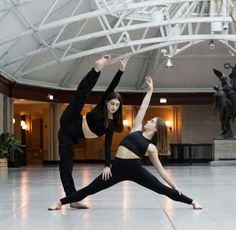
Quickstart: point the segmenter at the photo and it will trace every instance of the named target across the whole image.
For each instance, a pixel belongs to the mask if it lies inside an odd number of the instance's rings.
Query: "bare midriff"
[[[82,127],[83,133],[86,139],[87,138],[97,138],[98,136],[94,133],[91,131],[89,127],[86,119],[86,115],[84,115],[82,121]]]
[[[116,157],[126,159],[138,159],[139,157],[131,151],[125,147],[123,146],[119,146],[116,154]]]

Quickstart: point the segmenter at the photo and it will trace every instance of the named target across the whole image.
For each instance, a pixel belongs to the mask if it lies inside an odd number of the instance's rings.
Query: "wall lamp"
[[[27,126],[24,120],[21,120],[21,124],[20,122],[21,126],[21,128],[24,130],[28,129],[27,128]]]
[[[126,118],[124,121],[123,119],[123,125],[129,129],[130,129],[129,122]]]
[[[166,119],[165,123],[168,129],[171,130],[172,130],[172,125],[171,121],[167,120]]]

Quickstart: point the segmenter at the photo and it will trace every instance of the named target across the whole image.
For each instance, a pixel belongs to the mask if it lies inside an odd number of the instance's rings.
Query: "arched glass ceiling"
[[[67,1],[53,0],[9,0],[0,5],[0,24],[3,32],[0,36],[0,67],[2,71],[7,73],[16,80],[20,82],[24,80],[25,76],[34,74],[36,72],[52,66],[75,60],[82,62],[84,58],[91,55],[112,52],[117,54],[114,62],[122,56],[140,54],[156,49],[156,64],[162,54],[173,57],[195,44],[207,40],[212,41],[216,40],[222,42],[234,53],[236,52],[236,40],[235,25],[230,16],[231,10],[236,1],[228,0],[209,0],[205,1],[193,0],[100,0],[74,0]],[[61,79],[59,85],[63,85],[70,74],[67,73],[65,77]]]

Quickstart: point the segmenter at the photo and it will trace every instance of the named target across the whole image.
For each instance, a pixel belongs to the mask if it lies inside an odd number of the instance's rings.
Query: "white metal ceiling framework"
[[[33,4],[34,0],[8,0],[6,4],[0,5],[0,23],[9,12],[13,12],[20,22],[25,26],[25,30],[19,33],[13,33],[9,36],[0,39],[0,47],[7,44],[9,48],[0,53],[0,67],[3,71],[6,67],[20,62],[13,75],[14,79],[20,81],[27,75],[44,68],[57,64],[76,59],[81,60],[85,57],[90,55],[111,52],[117,52],[117,57],[112,61],[115,61],[126,55],[135,55],[141,53],[147,52],[145,63],[146,67],[145,72],[150,68],[155,68],[165,48],[165,55],[172,57],[180,53],[184,50],[197,43],[207,40],[217,40],[225,44],[232,52],[236,53],[236,36],[235,25],[230,16],[231,10],[235,3],[231,0],[139,0],[89,0],[90,8],[86,13],[79,10],[82,6],[84,10],[84,4],[88,4],[88,0],[67,1],[67,5],[73,2],[75,6],[68,16],[52,21],[51,17],[58,5],[58,0],[53,1],[46,14],[38,23],[32,23],[24,14],[24,7],[29,4]],[[38,45],[35,49],[22,53],[17,54],[14,58],[7,59],[8,52],[16,46],[16,44],[27,36],[31,36],[37,41]],[[34,65],[32,60],[39,55],[50,55],[50,59]],[[71,25],[77,25],[78,31],[70,37],[64,36]],[[100,25],[99,31],[97,28],[87,30],[86,27],[89,22],[96,22]],[[91,41],[94,46],[86,47],[86,49],[81,49],[80,43]],[[94,44],[94,39],[103,39],[105,42]],[[65,87],[65,82],[69,75],[59,84]],[[141,84],[142,79],[139,79],[137,86]],[[45,36],[46,31],[51,36]]]

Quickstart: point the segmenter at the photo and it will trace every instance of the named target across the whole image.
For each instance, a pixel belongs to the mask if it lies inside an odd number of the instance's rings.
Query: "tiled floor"
[[[177,202],[148,190],[132,182],[123,182],[108,189],[85,199],[83,202],[90,206],[90,209],[84,210],[75,210],[68,207],[70,206],[64,206],[61,211],[55,211],[51,212],[47,210],[49,206],[63,196],[63,191],[61,186],[57,167],[42,167],[10,168],[5,172],[0,170],[0,230],[50,230],[107,230],[134,230],[154,229],[165,230],[232,230],[236,229],[236,167],[184,166],[168,166],[167,169],[183,192],[193,198],[195,198],[204,206],[204,210],[192,210],[191,206]],[[100,173],[103,165],[87,164],[75,165],[74,172],[74,176],[78,188],[87,184],[96,176]],[[151,173],[158,175],[152,166],[145,166]]]

